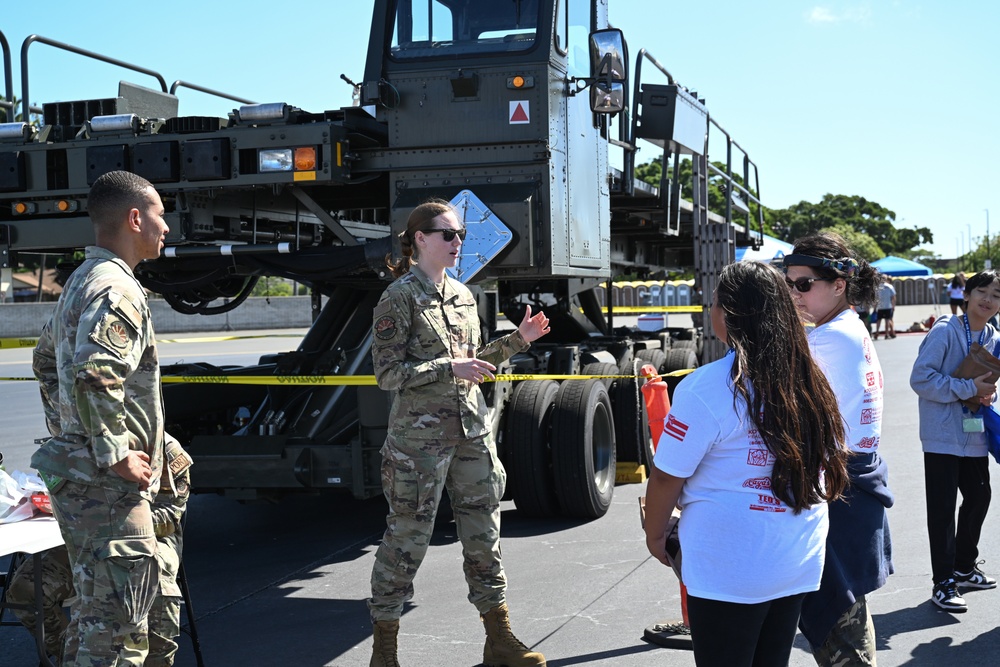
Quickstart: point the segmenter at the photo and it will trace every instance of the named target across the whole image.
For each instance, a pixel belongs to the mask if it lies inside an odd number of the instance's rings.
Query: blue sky
[[[950,258],[986,233],[986,209],[990,209],[992,236],[1000,235],[1000,134],[997,130],[999,49],[994,35],[1000,23],[1000,3],[973,0],[957,4],[926,0],[839,1],[683,2],[656,0],[608,0],[613,24],[623,29],[633,58],[644,47],[683,84],[699,92],[712,114],[748,152],[760,170],[762,199],[769,208],[783,208],[803,200],[816,202],[826,193],[864,196],[896,212],[897,225],[929,227],[935,235],[934,252]],[[262,102],[283,101],[314,112],[350,104],[350,87],[338,78],[342,72],[359,82],[363,75],[372,0],[220,3],[178,0],[168,5],[105,0],[87,5],[63,0],[5,12],[0,27],[14,51],[15,95],[21,97],[20,50],[24,37],[34,33],[162,72],[168,83],[180,79]],[[114,96],[120,77],[155,88],[151,79],[35,43],[29,50],[31,102]],[[236,104],[181,89],[181,113],[224,115]],[[640,152],[640,162],[654,157],[653,149]]]

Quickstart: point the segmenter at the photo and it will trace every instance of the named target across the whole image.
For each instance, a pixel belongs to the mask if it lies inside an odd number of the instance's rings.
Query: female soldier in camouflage
[[[464,569],[470,592],[468,598],[478,608],[486,628],[485,665],[529,666],[546,664],[543,655],[531,651],[511,633],[505,599],[506,581],[500,558],[499,538],[500,520],[499,504],[507,478],[496,452],[479,383],[492,378],[497,365],[549,331],[547,317],[541,312],[533,316],[529,306],[518,330],[483,346],[476,302],[468,287],[446,275],[446,269],[456,265],[466,231],[447,202],[432,199],[414,209],[401,236],[402,260],[387,263],[397,280],[386,289],[373,314],[374,368],[379,387],[393,393],[387,439],[382,449],[382,483],[389,506],[386,532],[376,554],[369,605],[374,627],[373,667],[398,666],[396,641],[403,604],[413,596],[412,581],[426,553],[443,488],[447,487],[464,556]]]

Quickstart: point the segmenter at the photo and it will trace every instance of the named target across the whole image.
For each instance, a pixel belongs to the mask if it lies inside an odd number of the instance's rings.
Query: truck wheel
[[[666,353],[660,349],[643,349],[636,353],[637,358],[640,359],[639,368],[641,369],[643,363],[648,363],[654,366],[657,372],[661,374],[665,372],[666,358]]]
[[[668,351],[665,355],[665,366],[663,372],[667,373],[678,370],[691,369],[697,368],[699,364],[697,355],[693,348],[686,347],[674,348]]]
[[[584,365],[581,370],[581,375],[618,375],[622,374],[616,364],[601,362],[595,362]],[[613,384],[619,380],[609,378],[605,378],[600,380],[610,392]]]
[[[607,390],[600,380],[593,379],[584,381],[569,381],[562,384],[557,395],[552,420],[552,453],[553,475],[560,507],[565,515],[579,518],[596,519],[607,513],[613,495],[616,471],[615,438],[611,404]]]
[[[518,510],[528,516],[543,517],[556,516],[559,508],[552,476],[552,462],[551,449],[553,408],[560,384],[552,380],[525,380],[516,385],[508,406],[507,425],[505,433],[505,444],[507,452],[508,487]]]
[[[645,406],[645,400],[640,390],[645,381],[642,377],[626,380],[621,380],[611,389],[616,447],[616,461],[652,464],[653,442],[649,431],[648,418]]]
[[[666,373],[678,370],[693,369],[699,366],[697,354],[693,349],[685,348],[674,348],[667,352]],[[668,387],[668,396],[672,402],[675,389],[684,376],[674,377],[668,376],[664,378]]]
[[[671,349],[675,350],[682,349],[689,349],[695,351],[697,354],[697,345],[696,341],[692,340],[678,340],[673,342],[673,346]]]

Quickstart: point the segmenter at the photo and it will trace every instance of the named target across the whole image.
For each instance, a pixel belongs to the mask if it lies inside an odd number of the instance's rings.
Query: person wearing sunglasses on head
[[[397,666],[397,639],[403,604],[413,597],[413,579],[426,553],[443,489],[448,491],[463,552],[470,601],[480,612],[487,634],[483,660],[484,665],[513,667],[545,665],[544,656],[527,648],[511,632],[505,595],[506,581],[500,555],[500,504],[507,476],[496,452],[481,383],[493,379],[498,365],[550,331],[548,319],[542,311],[533,315],[529,304],[517,330],[484,345],[476,302],[470,289],[445,273],[458,262],[466,232],[448,202],[433,199],[414,208],[399,239],[403,257],[396,261],[387,256],[386,263],[397,280],[386,289],[373,313],[373,362],[379,388],[393,392],[387,438],[382,449],[382,484],[389,506],[387,527],[375,558],[371,581],[370,613],[374,628],[373,667]]]
[[[803,318],[815,325],[808,335],[809,349],[836,393],[847,433],[849,484],[842,499],[830,504],[830,525],[822,584],[818,591],[808,594],[803,603],[799,626],[811,646],[817,664],[825,666],[875,665],[876,644],[873,621],[865,596],[884,585],[893,570],[891,541],[886,509],[895,502],[887,484],[887,467],[879,452],[883,398],[883,376],[872,339],[851,306],[871,307],[875,302],[882,274],[851,250],[839,235],[821,232],[795,241],[793,253],[784,257],[785,280]]]
[[[997,581],[979,568],[978,543],[991,500],[988,449],[981,412],[996,399],[996,386],[987,373],[975,378],[952,377],[976,342],[994,355],[1000,340],[1000,333],[990,322],[1000,308],[1000,274],[991,269],[972,275],[964,285],[965,306],[963,315],[945,315],[936,320],[921,344],[911,372],[910,385],[917,395],[924,469],[927,522],[933,580],[932,601],[940,608],[953,613],[964,613],[968,606],[958,589],[996,589]],[[962,494],[962,503],[956,514],[957,494]],[[971,408],[961,401],[971,402]]]

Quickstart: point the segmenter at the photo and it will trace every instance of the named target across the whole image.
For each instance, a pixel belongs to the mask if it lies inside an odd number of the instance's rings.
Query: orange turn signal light
[[[16,202],[13,206],[14,213],[19,214],[25,214],[28,210],[28,205],[24,202]]]
[[[317,162],[316,151],[315,147],[301,147],[294,150],[294,169],[297,171],[315,170]]]
[[[525,85],[525,80],[522,76],[518,75],[514,76],[511,82],[514,88],[521,88]]]

